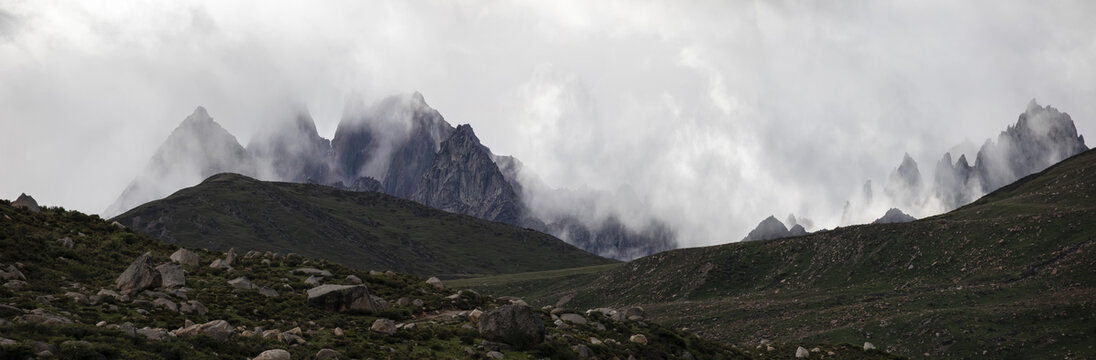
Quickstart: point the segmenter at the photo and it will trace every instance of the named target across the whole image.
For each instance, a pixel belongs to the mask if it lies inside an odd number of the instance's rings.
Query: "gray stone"
[[[183,314],[197,314],[201,316],[207,314],[208,310],[202,303],[196,300],[189,300],[181,305],[180,310]]]
[[[504,359],[505,357],[506,356],[502,353],[497,351],[489,351],[485,356],[491,359]]]
[[[559,318],[564,321],[570,322],[576,324],[587,324],[587,319],[581,315],[572,313],[560,314]]]
[[[487,340],[503,342],[521,348],[529,348],[544,341],[545,329],[543,322],[532,309],[526,306],[506,305],[484,313],[478,321],[478,329],[481,335]]]
[[[806,349],[801,346],[796,349],[795,357],[798,358],[809,358],[810,354],[810,352]]]
[[[309,285],[313,286],[317,286],[321,285],[322,281],[322,279],[324,278],[313,275],[307,278],[304,282]]]
[[[200,335],[205,335],[219,341],[226,341],[235,333],[235,329],[225,320],[216,320],[201,324],[197,324],[182,328],[176,331],[176,337],[185,338]]]
[[[649,342],[645,335],[641,334],[636,334],[631,336],[629,340],[634,343],[645,345]]]
[[[197,266],[200,261],[199,255],[187,249],[180,248],[170,256],[170,260],[178,264],[186,266]]]
[[[308,303],[312,306],[336,312],[363,313],[367,314],[374,313],[378,313],[387,310],[376,303],[365,285],[329,285],[318,286],[307,291],[308,297]]]
[[[292,273],[302,274],[309,275],[315,275],[327,277],[333,276],[329,271],[312,268],[299,268],[292,270]]]
[[[256,357],[252,360],[291,360],[291,355],[288,351],[281,349],[270,349],[272,350],[267,350],[261,353]]]
[[[177,264],[172,264],[163,264],[156,267],[156,270],[161,274],[162,286],[166,288],[182,287],[185,286],[185,273],[182,266]]]
[[[346,282],[349,284],[356,285],[361,284],[363,283],[362,279],[354,275],[348,275],[346,278]]]
[[[863,346],[863,350],[867,351],[876,349],[876,348],[873,344],[869,342],[865,342]]]
[[[178,305],[174,302],[166,298],[158,298],[153,301],[153,305],[156,307],[173,312],[178,312]]]
[[[241,276],[228,281],[228,284],[235,288],[242,289],[252,289],[256,287],[250,280],[246,277]]]
[[[267,297],[278,297],[279,295],[277,291],[273,289],[266,287],[262,287],[259,291],[260,294]]]
[[[317,360],[337,360],[341,357],[338,351],[331,349],[326,348],[318,351],[315,356]]]
[[[17,268],[13,265],[8,265],[7,270],[0,270],[0,279],[7,280],[21,280],[26,281],[27,279],[25,275]]]
[[[432,277],[428,279],[427,278],[426,283],[440,290],[445,288],[444,287],[444,286],[440,280],[436,277]]]
[[[231,269],[231,265],[223,259],[216,259],[208,266],[211,268],[227,269]]]
[[[152,253],[148,252],[133,261],[130,265],[115,281],[115,287],[119,289],[123,294],[138,292],[145,289],[160,287],[162,283],[161,275],[152,263],[151,254]]]
[[[371,331],[387,334],[392,334],[396,332],[396,325],[394,321],[389,319],[382,319],[384,318],[375,320],[370,329]]]
[[[57,242],[59,245],[65,248],[71,249],[74,247],[74,243],[71,237],[63,237],[65,238],[58,239]]]
[[[169,337],[169,333],[168,330],[161,328],[153,328],[145,327],[140,329],[136,330],[137,335],[141,335],[150,340],[159,341]]]
[[[582,344],[578,344],[571,347],[573,351],[574,351],[578,354],[580,358],[588,358],[594,356],[594,352],[587,346]]]
[[[18,280],[9,280],[3,284],[4,287],[12,291],[18,291],[25,287],[28,283],[26,281]]]
[[[34,213],[39,213],[41,210],[37,202],[30,196],[23,193],[15,200],[10,205],[15,208],[23,208],[28,210]]]

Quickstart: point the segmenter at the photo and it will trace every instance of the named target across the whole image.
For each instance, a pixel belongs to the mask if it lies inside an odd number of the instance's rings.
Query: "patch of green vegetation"
[[[113,219],[137,230],[183,246],[224,251],[230,249],[297,253],[307,257],[327,259],[357,269],[391,270],[425,276],[437,275],[443,279],[611,264],[617,262],[587,253],[547,234],[430,208],[414,202],[374,192],[351,192],[320,185],[264,182],[234,174],[218,174],[194,187],[181,190],[166,198],[142,205]]]

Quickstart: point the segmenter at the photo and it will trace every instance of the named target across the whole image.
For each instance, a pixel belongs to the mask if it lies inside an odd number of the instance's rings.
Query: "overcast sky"
[[[868,179],[882,182],[908,151],[928,173],[945,150],[966,140],[980,144],[1014,122],[1032,98],[1071,114],[1082,135],[1096,134],[1096,2],[1090,1],[454,1],[242,2],[18,1],[0,0],[0,197],[11,199],[26,191],[43,204],[97,213],[110,204],[145,164],[161,141],[199,104],[244,144],[278,105],[293,101],[307,103],[322,136],[332,137],[348,98],[374,101],[387,95],[417,91],[452,124],[469,123],[493,153],[517,156],[550,186],[588,189],[617,194],[622,207],[672,223],[686,246],[736,241],[766,216],[793,213],[830,228],[840,219],[842,203]]]

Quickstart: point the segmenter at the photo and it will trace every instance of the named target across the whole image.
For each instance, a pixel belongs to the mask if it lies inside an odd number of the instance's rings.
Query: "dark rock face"
[[[149,201],[162,198],[181,188],[195,185],[212,175],[224,172],[235,172],[255,177],[254,166],[248,153],[233,136],[212,119],[204,108],[199,107],[182,122],[159,148],[142,171],[125,189],[116,201],[103,212],[103,216],[109,218]]]
[[[952,209],[973,201],[975,196],[990,192],[1015,181],[1022,177],[1041,171],[1062,160],[1087,150],[1083,136],[1077,134],[1076,128],[1070,116],[1050,106],[1041,106],[1032,100],[1016,122],[999,135],[996,143],[988,139],[979,150],[975,164],[971,167],[963,155],[953,166],[950,154],[945,154],[937,166],[937,174],[934,179],[935,191],[947,208]]]
[[[370,295],[368,289],[365,285],[321,285],[308,290],[308,300],[309,305],[337,312],[373,314],[381,312],[385,310]]]
[[[874,224],[902,223],[911,222],[917,219],[907,214],[896,208],[891,208],[880,218],[872,222]]]
[[[667,250],[673,249],[675,245],[673,232],[662,224],[654,223],[645,229],[637,230],[628,228],[616,218],[611,217],[600,223],[588,226],[577,218],[568,216],[551,223],[540,230],[553,235],[579,248],[603,257],[625,260],[629,260]]]
[[[10,205],[16,208],[24,208],[30,211],[35,213],[40,212],[40,208],[37,202],[30,196],[23,193]]]
[[[528,306],[512,305],[506,305],[493,310],[489,311],[480,316],[478,323],[478,330],[483,337],[489,341],[502,342],[523,349],[530,348],[544,341],[545,331],[543,322]]]
[[[490,150],[481,144],[469,125],[460,125],[449,138],[442,143],[431,167],[424,173],[421,181],[411,199],[420,203],[443,210],[510,224],[517,224],[520,217],[520,200],[494,162]]]
[[[438,112],[427,105],[420,93],[408,96],[396,96],[385,99],[375,107],[356,114],[349,114],[340,122],[332,142],[336,166],[341,179],[346,182],[364,176],[381,179],[385,193],[409,199],[415,192],[423,174],[432,164],[441,142],[451,134],[453,129]]]
[[[796,224],[790,229],[789,228],[788,236],[798,236],[807,235],[808,233],[802,225]]]
[[[758,226],[754,230],[750,231],[742,241],[747,241],[766,240],[786,237],[790,236],[790,232],[784,224],[773,216],[769,216],[769,217],[760,222]]]
[[[301,112],[300,114],[280,120],[272,121],[266,129],[257,134],[247,146],[247,150],[256,162],[257,171],[261,177],[285,181],[303,183],[309,182],[324,184],[335,181],[332,171],[333,155],[330,141],[320,136],[317,131],[313,120],[307,112]]]

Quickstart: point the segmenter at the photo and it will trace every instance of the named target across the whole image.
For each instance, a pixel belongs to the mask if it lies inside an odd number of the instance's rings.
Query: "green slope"
[[[148,203],[122,214],[114,219],[134,229],[183,246],[225,251],[230,248],[300,254],[310,257],[328,259],[354,268],[385,270],[453,278],[477,274],[500,274],[608,264],[615,262],[585,252],[547,234],[437,210],[406,200],[374,192],[350,192],[319,185],[265,182],[234,174],[218,174],[193,187],[181,190],[166,198]]]
[[[151,252],[153,264],[167,263],[176,246],[148,236],[115,226],[94,216],[48,207],[39,213],[13,208],[7,200],[0,200],[0,269],[6,273],[13,268],[25,276],[25,285],[17,286],[21,280],[0,280],[0,359],[250,359],[267,349],[287,349],[294,359],[314,359],[322,348],[335,349],[343,359],[485,359],[490,347],[467,317],[453,315],[473,309],[491,310],[510,301],[450,289],[436,289],[417,276],[398,274],[374,274],[325,261],[292,256],[237,257],[231,270],[209,268],[208,264],[226,254],[199,250],[200,264],[185,267],[185,288],[147,290],[118,300],[108,296],[97,300],[99,289],[113,289],[114,280],[141,254]],[[704,359],[749,359],[742,351],[684,332],[641,321],[614,321],[598,315],[588,316],[592,324],[556,328],[548,311],[537,308],[533,314],[547,325],[545,342],[530,349],[502,349],[506,359],[578,358],[571,346],[586,345],[600,358],[666,359],[688,354]],[[370,315],[335,313],[306,304],[307,275],[292,271],[303,266],[331,272],[323,281],[328,284],[345,284],[347,275],[357,276],[367,285],[370,293],[388,301],[390,310]],[[183,338],[169,335],[158,341],[116,329],[129,322],[136,329],[148,327],[174,331],[190,320],[198,324],[225,319],[236,333],[221,340],[206,336]],[[289,345],[275,339],[247,334],[259,328],[284,332],[297,328],[305,343]],[[208,308],[207,314],[184,313],[153,304],[164,299],[179,303],[196,300]],[[265,297],[256,289],[240,289],[230,286],[227,281],[244,275],[256,285],[277,290],[278,297]],[[386,334],[369,330],[380,317],[417,326]],[[821,349],[866,359],[885,359],[883,354],[823,345]],[[43,312],[72,321],[65,324],[42,324],[27,319],[33,312]],[[633,334],[646,334],[646,346],[628,341]],[[422,300],[423,305],[400,305],[399,298]],[[34,356],[47,348],[53,355]],[[63,246],[63,237],[71,241],[72,247]],[[780,348],[783,353],[794,353],[794,349]],[[602,344],[592,344],[591,338],[601,339]],[[594,327],[593,321],[601,323],[605,328]]]
[[[580,274],[558,281],[540,283],[535,273],[510,281],[466,279],[461,282],[485,292],[506,292],[530,296],[534,303],[551,304],[570,296],[568,306],[640,304],[663,325],[693,329],[710,338],[749,346],[764,338],[786,343],[815,342],[858,344],[867,341],[895,353],[915,357],[972,357],[986,354],[996,358],[1096,358],[1096,346],[1089,340],[1096,336],[1096,204],[1096,151],[1085,152],[994,192],[969,205],[949,213],[909,223],[853,226],[801,237],[676,250],[645,257],[604,272]]]

